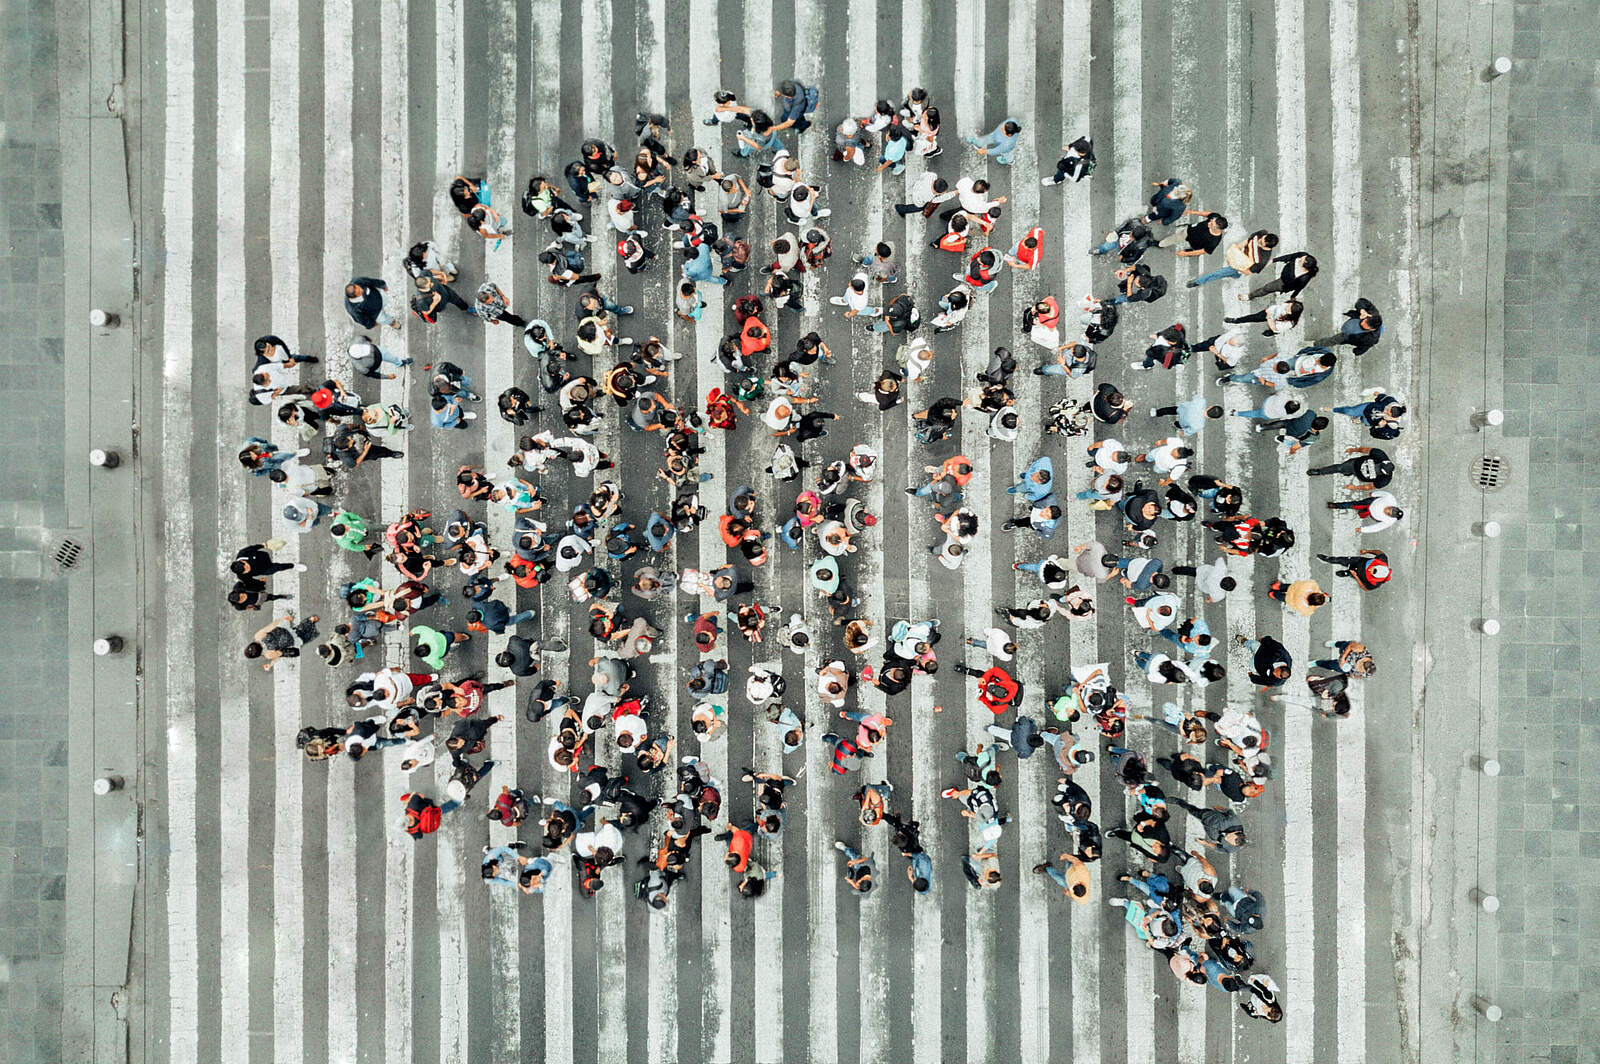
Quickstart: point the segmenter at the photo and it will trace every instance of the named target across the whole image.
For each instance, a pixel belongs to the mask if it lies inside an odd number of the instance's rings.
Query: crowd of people
[[[790,775],[749,770],[750,816],[725,815],[726,786],[693,751],[733,729],[772,728],[786,754],[821,742],[833,774],[861,776],[854,794],[864,832],[884,824],[913,893],[928,894],[938,873],[899,789],[863,767],[890,735],[892,705],[937,664],[938,620],[866,616],[854,569],[864,534],[877,523],[859,489],[883,474],[867,442],[826,465],[805,456],[838,415],[820,408],[819,386],[837,360],[820,333],[798,327],[806,273],[822,271],[837,314],[898,346],[860,402],[888,418],[932,364],[929,335],[960,329],[970,309],[1012,275],[1037,270],[1049,248],[1044,228],[1025,220],[1014,246],[989,244],[1008,198],[983,179],[946,180],[929,165],[942,154],[940,113],[922,88],[833,125],[831,166],[903,173],[912,153],[925,161],[897,212],[914,233],[922,215],[934,264],[954,280],[926,323],[889,236],[872,233],[859,252],[834,258],[823,174],[804,173],[794,145],[819,109],[817,89],[786,79],[760,107],[719,91],[704,122],[730,151],[727,171],[659,114],[639,113],[628,150],[588,138],[557,183],[531,178],[519,209],[551,239],[538,258],[550,284],[573,290],[574,316],[563,322],[518,317],[492,281],[460,296],[457,265],[431,240],[408,250],[409,310],[424,324],[453,312],[520,329],[543,396],[512,386],[495,399],[499,416],[522,432],[500,475],[461,465],[454,514],[415,509],[385,527],[336,501],[363,464],[395,458],[413,422],[408,408],[361,399],[356,381],[301,369],[316,362],[270,334],[256,341],[250,396],[295,433],[297,450],[252,437],[238,454],[243,470],[276,484],[276,504],[297,534],[320,529],[368,575],[339,588],[339,623],[285,613],[256,632],[243,654],[268,669],[307,648],[347,674],[347,722],[302,729],[298,746],[311,761],[390,756],[409,774],[448,753],[453,772],[437,799],[420,785],[399,796],[408,833],[423,839],[467,803],[494,763],[489,694],[516,684],[527,724],[548,731],[548,764],[572,785],[543,796],[505,785],[481,807],[500,826],[537,825],[536,837],[485,850],[484,882],[540,894],[566,851],[580,892],[591,898],[628,854],[640,863],[632,892],[653,910],[667,909],[703,835],[721,844],[738,893],[756,899],[775,874],[761,858],[783,830]],[[1018,510],[997,520],[962,494],[977,466],[950,443],[963,417],[979,417],[993,440],[1019,439],[1016,389],[1096,373],[1128,303],[1157,303],[1169,293],[1162,255],[1222,260],[1187,284],[1250,278],[1225,332],[1193,340],[1179,321],[1137,342],[1129,373],[1171,369],[1199,354],[1213,359],[1223,394],[1289,457],[1317,443],[1334,415],[1352,418],[1380,443],[1403,431],[1406,407],[1382,389],[1324,408],[1313,401],[1345,349],[1360,357],[1383,336],[1379,309],[1361,298],[1332,333],[1289,354],[1252,355],[1251,325],[1276,338],[1302,323],[1318,260],[1263,226],[1244,235],[1176,177],[1153,184],[1146,210],[1117,224],[1089,254],[1109,261],[1105,290],[1068,309],[1052,294],[1026,305],[1020,335],[1039,350],[1030,374],[1001,346],[966,391],[910,413],[929,459],[904,490],[927,504],[940,532],[930,554],[955,571],[978,536],[1031,532],[1042,556],[1014,567],[1039,578],[1038,598],[998,609],[991,628],[965,633],[955,667],[996,720],[955,754],[963,779],[942,792],[972,829],[959,869],[973,890],[1001,889],[1004,763],[1048,749],[1060,773],[1052,800],[1064,841],[1025,861],[1077,904],[1091,902],[1091,865],[1117,840],[1114,907],[1179,978],[1237,995],[1250,1016],[1281,1020],[1278,987],[1256,968],[1251,936],[1266,926],[1265,897],[1212,862],[1248,844],[1244,813],[1272,782],[1271,737],[1252,704],[1186,709],[1165,698],[1149,722],[1177,744],[1153,763],[1126,744],[1129,684],[1210,686],[1225,678],[1230,643],[1242,644],[1251,684],[1274,701],[1338,718],[1350,712],[1349,687],[1377,669],[1366,646],[1341,638],[1300,673],[1283,643],[1267,634],[1213,635],[1203,615],[1185,616],[1180,577],[1213,605],[1238,588],[1229,559],[1282,557],[1297,530],[1250,505],[1249,490],[1194,467],[1196,434],[1229,411],[1201,395],[1145,412],[1103,377],[1089,402],[1047,401],[1048,440],[1082,438],[1085,477],[1038,454],[1011,488]],[[668,384],[679,356],[595,286],[603,228],[630,272],[676,270],[674,313],[699,322],[705,286],[733,286],[727,333],[715,352],[724,381],[695,403],[674,404]],[[1021,632],[1123,608],[1150,637],[1126,665],[1080,664],[1031,711],[1016,669]],[[598,647],[587,679],[547,676],[539,643],[518,633],[535,615],[508,604],[517,589],[564,585]],[[1354,511],[1369,535],[1402,521],[1389,454],[1367,445],[1305,469],[1304,476],[1341,476],[1332,509]],[[347,354],[357,376],[391,380],[411,363],[383,347],[405,306],[378,278],[354,276],[343,292],[358,335]],[[754,486],[738,486],[716,516],[701,503],[699,460],[710,448],[764,447],[782,522],[762,528]],[[633,662],[681,623],[701,654],[682,680],[691,708],[689,736],[667,734],[659,691],[640,690]],[[719,640],[738,637],[824,658],[814,683],[817,714],[797,707],[778,668],[752,665],[737,709]],[[1318,558],[1356,588],[1330,592],[1309,575],[1283,574],[1265,589],[1270,600],[1307,617],[1337,594],[1374,592],[1392,576],[1383,550]],[[605,407],[626,425],[629,457],[658,453],[663,502],[625,498],[594,438]],[[482,400],[464,369],[445,360],[427,368],[431,427],[471,430]],[[241,611],[267,608],[280,540],[240,549],[228,602]],[[493,245],[513,235],[485,180],[461,176],[447,190],[468,228]],[[666,550],[711,519],[733,562],[672,572]],[[771,550],[810,543],[804,587],[756,587]],[[1022,123],[1009,117],[964,143],[998,166],[1013,166]],[[1100,812],[1073,774],[1097,757],[1107,760],[1127,800]],[[1086,180],[1096,165],[1088,136],[1066,144],[1045,188]],[[1099,539],[1047,553],[1067,506],[1098,512]],[[880,887],[876,857],[841,837],[844,882],[858,895]],[[462,663],[463,647],[483,632],[508,636],[493,683]],[[743,222],[758,210],[780,220],[769,263],[755,271]],[[1172,558],[1173,529],[1196,520],[1214,535],[1217,557]],[[584,497],[548,498],[543,473],[563,465],[593,488]],[[381,668],[384,633],[407,631],[415,661]],[[512,516],[512,540],[492,544],[484,509],[499,504]],[[1191,813],[1201,836],[1173,837],[1173,810]],[[882,694],[882,712],[852,696],[866,685]]]

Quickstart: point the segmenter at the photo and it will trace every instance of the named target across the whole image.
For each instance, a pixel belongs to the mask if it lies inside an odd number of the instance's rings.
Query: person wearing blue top
[[[432,410],[430,421],[435,428],[446,429],[455,428],[464,429],[468,427],[467,422],[476,418],[475,412],[464,411],[461,405],[461,397],[459,393],[448,396],[436,395],[431,400]]]
[[[516,886],[521,858],[517,851],[523,845],[519,843],[491,848],[485,846],[485,853],[481,865],[481,877],[489,884]]]
[[[1038,503],[1053,492],[1053,465],[1049,456],[1041,456],[1033,461],[1018,479],[1018,483],[1006,489],[1008,494],[1023,493],[1030,503]]]
[[[1196,435],[1204,428],[1204,421],[1220,419],[1224,414],[1224,408],[1219,405],[1208,405],[1202,394],[1196,394],[1191,398],[1172,406],[1151,408],[1151,417],[1176,416],[1178,430],[1182,435],[1189,436]]]
[[[710,283],[725,286],[728,282],[726,278],[714,275],[712,264],[712,254],[709,245],[703,242],[694,249],[692,256],[685,261],[683,268],[683,275],[686,279],[699,283]]]
[[[907,876],[915,892],[919,894],[926,894],[930,892],[933,878],[933,867],[931,859],[924,850],[919,849],[914,853],[910,855],[910,863],[907,869]]]
[[[1019,139],[1022,127],[1018,119],[1007,117],[989,133],[981,137],[967,137],[967,142],[981,155],[992,155],[995,162],[1005,165],[1010,164]]]

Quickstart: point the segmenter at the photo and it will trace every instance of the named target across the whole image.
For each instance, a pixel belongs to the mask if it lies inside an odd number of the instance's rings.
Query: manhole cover
[[[1495,492],[1504,487],[1510,476],[1510,464],[1508,460],[1498,455],[1482,454],[1473,458],[1470,467],[1469,474],[1473,484],[1485,493]]]
[[[84,551],[83,545],[70,538],[64,538],[58,542],[51,554],[52,567],[59,573],[64,573],[70,571],[76,567],[82,559]]]

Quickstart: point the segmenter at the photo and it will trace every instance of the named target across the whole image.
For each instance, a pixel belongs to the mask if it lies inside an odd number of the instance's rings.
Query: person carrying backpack
[[[441,805],[421,793],[412,792],[401,795],[405,813],[404,830],[416,841],[437,831],[441,824],[443,815],[453,811],[460,805],[459,801],[450,800]]]
[[[807,116],[815,111],[819,101],[820,91],[814,87],[808,87],[794,79],[785,79],[773,92],[779,111],[777,121],[771,126],[771,133],[791,128],[797,133],[803,133],[811,124]]]

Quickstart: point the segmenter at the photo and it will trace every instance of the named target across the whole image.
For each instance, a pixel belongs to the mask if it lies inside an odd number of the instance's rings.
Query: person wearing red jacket
[[[971,256],[965,275],[954,275],[956,280],[966,284],[982,294],[992,290],[998,282],[998,272],[1003,260],[1001,254],[993,247],[985,246]]]
[[[997,665],[981,672],[964,664],[956,664],[957,672],[977,677],[980,685],[978,698],[981,703],[997,716],[1009,710],[1021,704],[1023,686],[1004,669]]]
[[[1037,268],[1042,260],[1042,252],[1044,229],[1036,226],[1028,230],[1019,242],[1014,252],[1005,257],[1006,263],[1016,269],[1031,271]]]
[[[727,852],[725,856],[725,864],[737,874],[743,875],[749,865],[754,843],[753,830],[730,823],[727,830],[713,836],[714,839],[727,842]]]

